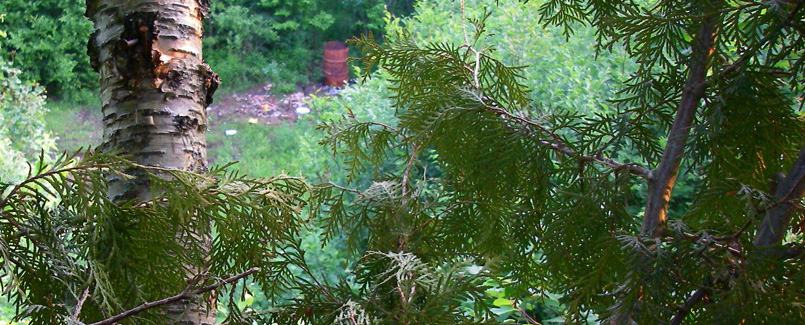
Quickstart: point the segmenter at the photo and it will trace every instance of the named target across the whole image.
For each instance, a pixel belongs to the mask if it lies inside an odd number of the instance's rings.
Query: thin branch
[[[710,293],[712,289],[706,286],[702,286],[694,292],[692,296],[688,299],[687,299],[683,305],[679,307],[679,310],[672,319],[670,325],[679,325],[683,320],[690,312],[693,306],[703,299],[706,295]]]
[[[159,300],[145,303],[139,306],[104,320],[90,324],[91,325],[110,325],[122,320],[140,313],[146,310],[165,305],[214,290],[224,285],[230,284],[254,273],[261,269],[254,267],[244,272],[236,275],[213,284],[208,285],[194,290],[186,290],[179,294]]]
[[[612,159],[598,155],[586,155],[575,151],[568,147],[562,139],[557,134],[541,125],[520,116],[515,115],[503,108],[486,106],[486,108],[494,111],[502,116],[513,120],[521,124],[534,127],[547,134],[553,139],[553,141],[539,140],[540,144],[545,145],[554,151],[560,154],[583,161],[595,162],[604,165],[613,169],[622,169],[627,171],[631,174],[647,178],[651,177],[651,172],[648,168],[635,164],[618,162]]]
[[[716,74],[696,85],[705,87],[714,80],[719,79],[735,71],[744,63],[752,57],[767,44],[781,35],[783,30],[793,22],[794,22],[797,14],[802,8],[805,1],[798,0],[796,6],[787,17],[779,26],[763,38],[752,48],[746,51],[736,60],[731,64]]]
[[[734,256],[740,258],[744,258],[744,255],[742,251],[728,245],[719,243],[713,237],[713,240],[707,243],[717,248],[724,249]],[[697,241],[702,238],[700,235],[690,234],[692,233],[683,232],[682,234],[684,238],[692,241]]]
[[[689,75],[684,87],[675,118],[668,137],[666,146],[659,164],[649,180],[646,206],[641,231],[644,235],[660,236],[665,224],[668,205],[672,191],[674,187],[687,141],[695,115],[707,87],[706,81],[708,66],[708,62],[713,50],[717,17],[711,16],[705,19],[693,42],[692,47],[695,51],[689,64]]]
[[[83,305],[88,297],[89,295],[89,287],[86,287],[83,292],[82,295],[78,301],[74,312],[71,318],[72,321],[78,321],[78,317],[81,312]]]
[[[409,173],[418,153],[420,146],[414,144],[413,148],[413,152],[410,157],[405,168],[402,179],[402,193],[403,199],[406,195],[409,181]]]
[[[364,192],[361,192],[360,190],[349,188],[330,182],[331,183],[327,183],[324,187],[328,186],[342,191],[356,194],[362,197],[367,197]]]
[[[317,287],[331,299],[334,301],[338,301],[338,299],[324,286],[319,282],[317,278],[313,275],[308,266],[304,260],[303,256],[302,263],[299,265],[302,269],[315,283]]]
[[[460,4],[462,16],[462,28],[465,45],[468,50],[473,52],[475,57],[474,63],[475,67],[472,71],[473,81],[474,79],[474,85],[477,90],[481,88],[479,77],[480,65],[481,53],[473,47],[469,40],[467,32],[466,23],[465,2],[464,0],[460,0]]]
[[[763,250],[767,257],[768,256],[781,260],[794,260],[798,262],[805,261],[805,247],[789,244],[779,248],[770,248]]]
[[[475,202],[471,200],[461,200],[463,201],[456,202],[442,211],[438,214],[432,217],[425,221],[408,234],[407,237],[412,237],[419,232],[423,230],[425,226],[436,220],[440,218],[440,216],[463,204]]]

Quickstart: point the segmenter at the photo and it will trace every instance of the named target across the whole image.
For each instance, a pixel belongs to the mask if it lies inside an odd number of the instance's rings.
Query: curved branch
[[[89,325],[110,325],[127,318],[133,316],[146,310],[165,305],[185,299],[214,290],[220,287],[237,281],[260,270],[256,267],[255,267],[244,272],[218,282],[193,290],[186,290],[179,294],[159,300],[145,303],[139,306],[114,316],[98,322],[92,323]]]
[[[514,120],[515,122],[536,128],[550,136],[554,141],[540,140],[539,143],[548,147],[556,153],[583,161],[588,161],[598,163],[613,169],[624,170],[628,171],[630,174],[647,178],[651,178],[651,170],[638,164],[628,163],[621,163],[610,158],[601,156],[600,154],[592,155],[586,155],[578,152],[568,147],[560,137],[552,131],[547,129],[543,126],[520,116],[515,115],[503,108],[486,106],[486,108],[492,110],[503,117]]]
[[[689,314],[693,306],[711,292],[711,288],[703,286],[696,290],[690,298],[686,300],[684,304],[679,308],[679,310],[672,319],[670,325],[677,325],[681,324],[682,320]]]

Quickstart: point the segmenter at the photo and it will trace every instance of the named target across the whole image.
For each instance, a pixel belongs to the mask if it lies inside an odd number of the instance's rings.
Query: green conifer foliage
[[[249,293],[239,289],[230,290],[230,323],[305,324],[433,324],[499,323],[510,317],[521,323],[549,323],[524,306],[559,294],[565,322],[595,321],[614,324],[747,323],[789,324],[804,319],[802,262],[805,252],[802,197],[805,192],[805,135],[802,106],[803,1],[756,1],[698,0],[681,1],[543,0],[530,6],[546,25],[557,26],[571,39],[581,24],[594,28],[598,41],[590,46],[603,52],[620,46],[636,64],[614,98],[599,98],[609,109],[590,113],[533,101],[520,67],[510,67],[495,56],[494,47],[478,47],[485,34],[485,15],[469,16],[461,32],[462,44],[419,42],[403,30],[385,47],[369,35],[353,41],[362,49],[366,77],[378,65],[389,77],[396,118],[369,122],[349,109],[342,119],[323,123],[324,143],[342,158],[350,178],[347,184],[324,183],[312,187],[293,177],[253,180],[217,168],[206,175],[136,165],[117,156],[90,154],[74,166],[69,156],[34,169],[26,181],[0,187],[0,253],[10,295],[35,323],[89,322],[132,311],[157,298],[220,287],[250,274],[269,296],[285,293],[294,297],[263,313],[236,306]],[[300,216],[308,206],[328,239],[343,235],[347,250],[357,257],[346,278],[334,284],[310,268],[297,233],[306,220]],[[134,168],[171,175],[170,180],[150,176],[154,198],[137,204],[114,204],[106,196],[106,175]],[[680,196],[674,183],[684,176],[697,181],[689,205],[668,209]],[[204,233],[211,227],[217,234],[209,252],[176,239]],[[184,264],[205,264],[209,270],[183,284]],[[126,321],[136,323],[165,320],[146,309]],[[375,176],[371,184],[355,181],[369,172]],[[143,265],[157,265],[168,272],[142,269]]]
[[[344,119],[322,126],[330,134],[326,141],[358,171],[391,165],[368,188],[326,187],[327,228],[353,233],[364,228],[369,238],[350,235],[356,252],[363,255],[355,271],[358,293],[315,285],[304,296],[329,291],[322,302],[303,314],[301,301],[294,315],[314,323],[336,321],[346,307],[369,323],[425,323],[416,316],[440,317],[452,313],[454,322],[490,321],[492,303],[469,293],[462,298],[472,312],[451,305],[450,290],[418,283],[414,291],[406,278],[390,276],[387,270],[405,269],[409,278],[427,278],[467,262],[483,266],[483,272],[471,273],[472,267],[457,268],[452,282],[479,276],[506,284],[514,301],[545,292],[561,292],[568,322],[578,322],[593,318],[610,323],[786,323],[803,318],[802,235],[805,160],[802,101],[803,2],[705,1],[545,1],[538,2],[537,13],[546,25],[559,25],[570,39],[580,24],[594,27],[599,42],[589,45],[602,52],[621,46],[637,64],[615,98],[599,98],[613,110],[583,115],[571,109],[541,110],[552,103],[532,103],[520,69],[496,60],[494,48],[478,46],[486,36],[484,16],[469,16],[463,31],[464,45],[422,42],[403,30],[385,47],[366,36],[353,41],[362,49],[366,78],[375,66],[389,72],[399,123],[389,125],[363,121],[350,112]],[[673,190],[677,177],[697,179],[692,205],[671,211],[668,205],[680,196]],[[400,255],[408,254],[431,269],[401,266]],[[483,280],[459,288],[470,293],[485,290]],[[624,162],[612,157],[637,156]]]
[[[290,281],[289,262],[277,257],[295,255],[284,247],[293,243],[303,221],[299,215],[307,197],[308,187],[301,179],[282,176],[269,179],[250,179],[221,168],[215,168],[205,175],[138,165],[122,157],[85,151],[81,160],[74,155],[64,155],[51,164],[41,163],[35,166],[26,180],[15,184],[1,184],[0,215],[0,249],[6,294],[19,309],[18,319],[27,319],[34,324],[80,324],[87,323],[112,324],[116,317],[138,324],[167,323],[166,314],[151,310],[166,298],[185,299],[191,293],[206,294],[248,276],[264,284],[263,291],[274,294]],[[122,171],[136,169],[145,170],[155,196],[149,201],[116,203],[107,197],[108,175],[115,174],[126,179],[135,179]],[[245,291],[230,291],[230,319],[235,322],[246,318],[235,305]],[[189,239],[209,231],[212,226],[217,235],[208,246]],[[200,263],[204,265],[204,270],[189,280],[185,276],[188,268]],[[166,180],[153,173],[170,173],[172,179]]]

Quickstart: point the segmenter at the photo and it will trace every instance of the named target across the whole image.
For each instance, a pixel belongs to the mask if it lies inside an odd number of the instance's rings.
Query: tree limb
[[[800,200],[805,194],[805,146],[803,146],[796,161],[787,174],[779,183],[774,193],[772,193],[777,201],[773,207],[767,210],[766,214],[759,227],[754,243],[758,247],[767,247],[781,244],[797,205],[795,202]],[[772,251],[766,248],[763,253],[769,253]]]
[[[685,302],[679,309],[679,310],[672,319],[670,325],[677,325],[681,324],[682,320],[689,314],[693,306],[706,296],[712,290],[708,287],[702,286],[694,292],[692,296],[688,299]]]
[[[648,192],[645,212],[641,230],[642,235],[661,236],[666,220],[667,209],[670,198],[679,170],[683,154],[694,118],[700,102],[704,96],[707,85],[706,81],[709,58],[713,51],[715,29],[718,17],[712,16],[705,19],[693,42],[692,46],[694,53],[689,64],[689,72],[676,113],[661,160],[648,182]]]
[[[98,322],[92,323],[89,325],[110,325],[127,318],[135,315],[149,309],[165,305],[185,299],[214,290],[220,287],[237,281],[260,270],[258,269],[260,268],[254,267],[244,272],[218,282],[193,290],[186,290],[179,294],[159,300],[145,303],[139,306],[114,316]]]
[[[86,287],[83,292],[77,303],[75,310],[71,318],[72,321],[77,321],[82,309],[83,305],[88,297],[89,295],[89,287]]]

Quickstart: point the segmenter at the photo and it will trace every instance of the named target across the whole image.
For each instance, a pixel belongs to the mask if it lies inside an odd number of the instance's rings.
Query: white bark
[[[205,171],[207,167],[205,131],[207,124],[206,108],[218,84],[218,78],[202,60],[202,22],[209,10],[209,0],[87,0],[87,16],[94,22],[96,31],[91,37],[88,50],[94,67],[100,73],[102,110],[104,117],[104,137],[103,150],[112,150],[131,157],[138,164],[181,170]],[[167,313],[180,324],[212,324],[216,321],[214,304],[199,303],[192,300],[169,306]],[[132,199],[147,200],[149,196],[148,179],[140,177],[129,182],[116,177],[110,179],[110,196],[117,200]]]

